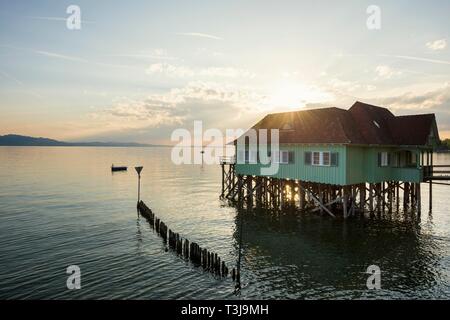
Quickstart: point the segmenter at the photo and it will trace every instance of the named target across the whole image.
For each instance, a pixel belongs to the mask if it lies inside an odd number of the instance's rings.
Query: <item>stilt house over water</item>
[[[431,190],[431,180],[440,178],[433,175],[433,150],[440,143],[435,114],[427,114],[396,116],[386,108],[357,102],[347,110],[338,108],[325,108],[270,114],[266,116],[252,127],[257,133],[262,129],[267,129],[268,142],[267,147],[270,160],[278,162],[279,168],[275,174],[267,176],[261,174],[261,168],[271,165],[260,163],[256,148],[250,148],[247,132],[236,141],[236,159],[223,159],[221,163],[223,172],[222,196],[243,204],[273,207],[278,208],[284,205],[298,206],[302,209],[309,208],[325,211],[334,216],[333,210],[342,209],[345,218],[358,210],[385,210],[399,204],[400,191],[403,191],[404,206],[420,209],[420,183],[429,181]],[[270,133],[272,129],[279,129],[279,153],[273,153],[270,149]],[[246,147],[238,149],[239,139],[247,139],[242,143]]]

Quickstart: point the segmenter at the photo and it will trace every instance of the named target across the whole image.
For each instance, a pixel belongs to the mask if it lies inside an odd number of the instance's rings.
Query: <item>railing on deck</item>
[[[430,180],[450,180],[450,165],[433,165],[431,166],[423,166],[423,176],[425,181]]]

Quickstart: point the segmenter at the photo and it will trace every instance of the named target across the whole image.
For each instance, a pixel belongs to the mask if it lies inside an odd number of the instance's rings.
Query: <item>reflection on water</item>
[[[450,298],[449,205],[446,198],[450,187],[434,186],[434,214],[427,215],[427,187],[422,188],[424,203],[421,219],[405,212],[380,217],[351,219],[347,221],[311,214],[273,214],[262,211],[238,211],[219,199],[221,173],[219,166],[176,166],[170,162],[170,148],[46,148],[0,147],[0,280],[0,298],[136,298],[140,299],[227,298],[305,298],[309,299],[324,298]],[[163,242],[136,212],[137,174],[133,171],[110,174],[111,163],[133,166],[143,164],[141,197],[169,227],[185,237],[220,255],[230,266],[238,260],[239,219],[243,219],[242,290],[238,296],[234,295],[234,284],[228,280],[224,281],[194,266],[171,252],[166,252]],[[66,266],[76,264],[81,267],[82,290],[66,290]],[[366,290],[367,266],[375,264],[381,268],[381,291]],[[450,156],[441,154],[434,157],[439,162],[450,162]]]
[[[415,221],[407,221],[369,220],[365,218],[351,221],[339,221],[311,215],[287,215],[275,216],[262,212],[241,212],[239,217],[244,219],[243,247],[244,257],[244,270],[253,270],[243,274],[243,281],[247,286],[249,296],[256,298],[261,295],[295,298],[305,298],[332,297],[336,298],[401,297],[420,297],[447,280],[437,267],[445,251],[438,245],[439,241],[435,239]],[[369,265],[378,265],[382,272],[382,287],[390,290],[368,291],[365,286],[368,275],[364,273]],[[440,294],[445,295],[445,286]],[[238,231],[234,235],[237,243]]]

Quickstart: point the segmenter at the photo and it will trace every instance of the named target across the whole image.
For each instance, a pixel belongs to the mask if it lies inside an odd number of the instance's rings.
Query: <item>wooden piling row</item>
[[[201,267],[206,271],[208,271],[218,276],[224,277],[228,277],[229,270],[225,263],[218,254],[201,247],[196,242],[191,242],[187,239],[184,239],[178,234],[169,229],[165,223],[155,216],[151,209],[147,207],[143,201],[140,201],[138,206],[139,213],[148,220],[151,227],[155,229],[155,230],[168,245],[171,249],[184,258]],[[232,274],[236,274],[234,267]]]
[[[286,209],[304,211],[306,210],[330,215],[334,217],[339,214],[346,219],[367,212],[381,214],[387,213],[391,214],[395,209],[399,212],[400,202],[403,202],[403,209],[420,213],[421,199],[419,191],[420,187],[420,182],[409,182],[389,181],[360,183],[352,185],[334,185],[290,179],[282,179],[270,177],[233,174],[226,173],[234,177],[230,182],[224,179],[224,184],[231,183],[233,185],[225,185],[224,189],[231,190],[226,197],[231,203],[236,202],[239,208],[262,208],[271,210],[275,212],[282,212],[286,213]]]

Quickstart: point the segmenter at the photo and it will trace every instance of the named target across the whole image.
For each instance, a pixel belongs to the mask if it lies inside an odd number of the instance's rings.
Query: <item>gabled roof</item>
[[[395,140],[396,144],[405,145],[424,145],[428,143],[428,139],[431,132],[431,130],[435,129],[436,137],[439,141],[439,138],[437,128],[438,127],[434,128],[436,125],[435,114],[423,114],[421,115],[416,115],[400,116],[396,117],[392,123],[391,128],[392,135],[396,138]]]
[[[332,143],[336,144],[383,145],[426,145],[430,134],[436,127],[434,114],[428,114],[396,117],[388,109],[359,102],[357,102],[348,110],[341,109],[335,107],[269,114],[252,127],[252,129],[280,129],[280,143],[317,143],[322,144]]]

